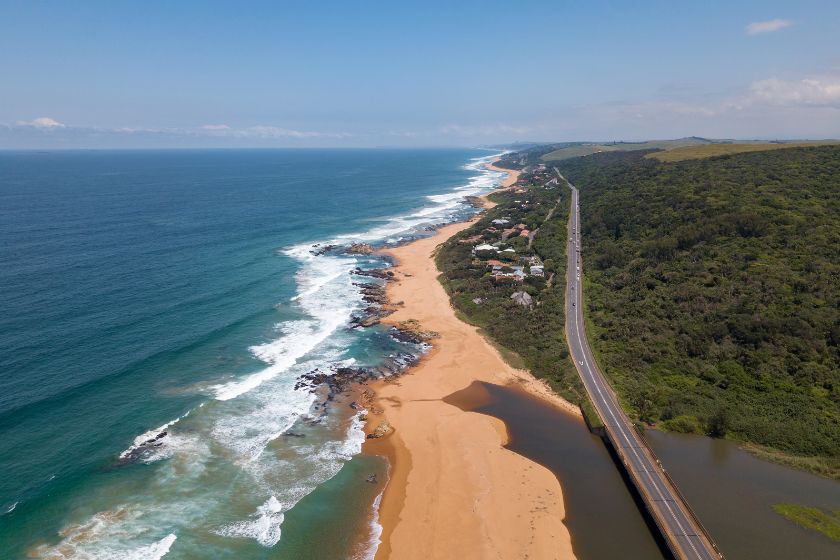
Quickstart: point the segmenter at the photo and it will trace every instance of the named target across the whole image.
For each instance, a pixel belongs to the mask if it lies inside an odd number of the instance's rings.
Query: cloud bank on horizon
[[[824,74],[791,80],[773,77],[755,81],[736,92],[707,94],[699,98],[687,96],[662,96],[657,98],[578,106],[566,114],[548,115],[540,120],[516,125],[500,123],[461,124],[451,123],[414,130],[377,130],[335,131],[301,130],[262,124],[240,127],[216,123],[190,127],[104,127],[71,125],[50,117],[40,117],[10,125],[0,125],[0,146],[15,147],[13,143],[28,138],[35,146],[72,147],[77,144],[98,147],[220,147],[428,145],[467,145],[508,142],[519,140],[602,140],[619,139],[634,140],[695,135],[724,138],[839,138],[840,131],[840,74]],[[817,123],[805,129],[800,126],[803,121]],[[749,134],[738,134],[743,125]]]
[[[6,80],[0,95],[0,148],[267,147],[476,145],[528,140],[634,140],[695,135],[722,138],[840,138],[840,46],[836,41],[840,4],[824,0],[804,0],[794,5],[773,0],[749,0],[726,6],[688,6],[662,11],[659,0],[650,0],[630,6],[594,3],[564,6],[545,0],[527,0],[517,4],[489,0],[478,10],[434,0],[361,10],[328,0],[329,10],[304,4],[284,9],[266,1],[247,13],[222,0],[211,13],[192,0],[171,9],[150,6],[99,11],[92,7],[33,3],[0,6],[0,55]],[[92,11],[103,21],[91,34]]]

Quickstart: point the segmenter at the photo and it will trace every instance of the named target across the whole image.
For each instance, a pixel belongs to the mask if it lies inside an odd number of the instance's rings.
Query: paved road
[[[715,549],[710,539],[692,515],[688,506],[652,452],[618,404],[618,399],[595,362],[586,338],[582,309],[581,261],[580,251],[581,245],[578,190],[569,183],[572,193],[572,210],[570,214],[566,304],[566,331],[572,357],[589,395],[606,429],[608,436],[640,492],[657,524],[663,532],[670,548],[679,559],[696,560],[717,560],[723,557]]]

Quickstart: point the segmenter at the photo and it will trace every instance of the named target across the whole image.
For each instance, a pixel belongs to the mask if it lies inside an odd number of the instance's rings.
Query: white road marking
[[[697,559],[703,558],[694,543],[692,537],[685,529],[664,494],[657,481],[648,468],[649,462],[642,459],[633,443],[640,447],[642,443],[634,434],[632,443],[624,428],[624,423],[617,418],[611,402],[604,394],[601,387],[604,380],[594,374],[580,332],[580,324],[582,320],[581,305],[582,305],[580,285],[574,296],[576,302],[581,304],[574,306],[574,323],[578,344],[578,349],[585,364],[586,372],[583,378],[593,384],[603,404],[615,424],[621,435],[635,457],[637,464],[646,475],[650,485],[652,485],[673,520],[682,534],[687,540]],[[573,215],[572,224],[576,245],[580,243],[578,228],[579,217],[578,190],[572,186],[575,211]],[[569,282],[570,292],[574,292],[573,283]],[[579,274],[576,278],[576,284],[581,283]],[[574,257],[569,255],[569,265]],[[684,513],[680,511],[680,515],[684,517]],[[696,532],[692,535],[696,538]]]

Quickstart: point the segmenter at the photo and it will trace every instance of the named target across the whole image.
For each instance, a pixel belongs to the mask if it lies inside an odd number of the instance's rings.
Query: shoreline
[[[395,380],[371,383],[375,404],[364,429],[370,434],[384,422],[392,428],[387,436],[365,440],[362,453],[383,456],[389,463],[389,479],[381,497],[378,515],[382,530],[375,558],[475,558],[552,557],[574,558],[570,535],[563,521],[565,512],[560,483],[551,471],[503,447],[509,440],[506,425],[496,418],[460,409],[443,399],[479,381],[501,385],[513,385],[572,414],[580,415],[579,409],[555,394],[527,371],[511,368],[476,328],[458,319],[443,286],[438,282],[434,254],[435,247],[478,220],[478,215],[471,220],[450,224],[439,229],[433,236],[382,252],[394,261],[395,280],[385,288],[389,301],[401,301],[405,303],[381,322],[391,325],[411,319],[419,321],[423,328],[440,334],[420,362]],[[508,174],[497,190],[505,189],[517,181],[519,172],[494,167],[495,159],[486,168]],[[485,195],[480,198],[485,209],[495,206]]]

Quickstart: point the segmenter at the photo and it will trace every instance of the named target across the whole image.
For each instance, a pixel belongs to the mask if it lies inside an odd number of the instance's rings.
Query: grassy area
[[[837,140],[794,142],[784,143],[720,143],[690,146],[678,147],[664,151],[647,154],[645,158],[652,158],[664,162],[673,162],[750,152],[756,152],[801,147],[808,147],[840,144]]]
[[[705,434],[755,444],[765,458],[835,478],[840,468],[840,263],[837,250],[840,240],[840,146],[797,148],[736,154],[729,157],[668,162],[644,158],[645,153],[618,151],[558,162],[557,167],[581,189],[587,332],[597,359],[618,393],[623,406],[635,419],[676,431]]]
[[[840,511],[827,511],[816,508],[794,504],[781,503],[773,506],[775,511],[789,520],[805,528],[817,531],[835,541],[840,542]]]
[[[745,444],[744,449],[759,458],[767,461],[776,463],[781,465],[806,471],[840,481],[840,458],[835,457],[813,456],[801,456],[793,455],[774,449],[763,446],[752,444]]]
[[[586,143],[575,143],[561,146],[541,156],[542,161],[549,163],[605,152],[624,151],[635,151],[656,149],[663,150],[671,150],[686,147],[703,146],[717,141],[694,137],[675,139],[676,140],[662,140],[639,142]]]
[[[606,151],[616,151],[618,148],[612,145],[598,144],[582,144],[560,148],[541,156],[542,160],[548,163],[578,157],[585,156]]]

